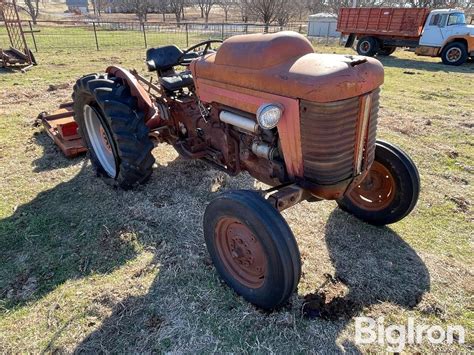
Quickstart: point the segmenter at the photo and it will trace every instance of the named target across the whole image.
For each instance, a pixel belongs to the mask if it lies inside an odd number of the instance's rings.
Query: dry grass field
[[[155,150],[157,166],[149,184],[129,192],[113,190],[96,179],[87,158],[65,159],[34,120],[40,111],[51,111],[61,102],[69,100],[74,81],[84,73],[102,71],[109,62],[143,70],[144,51],[62,51],[36,55],[40,64],[26,74],[0,69],[0,353],[37,352],[261,352],[294,353],[377,352],[386,350],[386,344],[357,345],[354,341],[354,316],[384,317],[386,324],[405,324],[410,316],[418,324],[441,325],[462,325],[468,334],[464,345],[429,344],[407,345],[406,352],[473,352],[473,241],[474,165],[474,66],[472,62],[458,68],[443,66],[438,59],[419,58],[408,52],[398,51],[391,57],[382,59],[386,69],[386,78],[382,93],[379,137],[400,145],[411,155],[419,167],[422,184],[420,200],[414,212],[401,222],[384,228],[371,227],[342,212],[334,202],[303,203],[283,213],[299,242],[303,265],[303,274],[297,292],[285,308],[266,314],[242,300],[220,281],[209,259],[202,235],[202,218],[206,204],[221,190],[262,187],[246,175],[231,179],[201,163],[181,160],[171,147],[161,146]],[[302,311],[306,295],[317,293],[329,300],[339,297],[338,306],[328,310],[325,317],[305,317]],[[348,49],[317,45],[317,51],[353,53]]]

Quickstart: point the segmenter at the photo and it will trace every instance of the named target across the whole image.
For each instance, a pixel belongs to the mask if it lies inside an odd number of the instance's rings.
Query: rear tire
[[[469,54],[468,54],[467,50],[466,45],[460,42],[454,42],[445,46],[445,47],[442,51],[441,55],[442,61],[445,65],[449,65],[458,66],[464,64],[467,60]]]
[[[241,296],[248,301],[261,308],[269,310],[274,309],[285,304],[296,288],[300,278],[301,268],[300,255],[296,241],[288,225],[279,212],[275,209],[257,192],[241,190],[223,193],[211,202],[205,211],[204,220],[204,232],[207,248],[215,266],[222,279]]]
[[[128,87],[123,83],[122,79],[107,75],[90,74],[79,79],[74,87],[73,97],[74,105],[74,118],[78,125],[80,133],[87,146],[92,163],[99,177],[112,186],[129,189],[139,184],[145,183],[151,176],[154,159],[151,152],[154,147],[148,135],[149,130],[145,124],[144,115],[138,108],[136,99],[131,95]]]
[[[347,192],[343,198],[337,201],[341,209],[368,223],[379,226],[394,223],[401,220],[411,212],[417,203],[420,189],[420,178],[416,166],[406,153],[396,146],[384,141],[376,141],[375,160],[368,174],[360,184]]]
[[[368,56],[374,56],[378,51],[380,46],[378,41],[377,39],[373,37],[367,36],[368,37],[363,37],[358,40],[356,49],[359,55]]]
[[[382,47],[377,53],[378,56],[389,56],[395,52],[396,48],[397,47],[389,46],[384,46],[386,47]]]

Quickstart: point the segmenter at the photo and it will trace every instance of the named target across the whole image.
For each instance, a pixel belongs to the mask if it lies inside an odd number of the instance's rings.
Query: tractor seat
[[[161,47],[148,49],[146,53],[146,61],[149,71],[165,72],[180,64],[185,66],[189,65],[192,60],[198,58],[199,54],[195,52],[188,53],[181,59],[181,63],[177,63],[182,55],[183,55],[183,51],[174,45],[169,45],[167,46],[163,46]]]
[[[163,87],[168,91],[176,91],[181,89],[185,87],[189,87],[194,85],[193,77],[190,71],[184,71],[178,74],[171,76],[160,77],[160,82]]]

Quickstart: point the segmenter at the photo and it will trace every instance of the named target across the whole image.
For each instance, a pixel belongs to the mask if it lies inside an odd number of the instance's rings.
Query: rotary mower
[[[296,289],[300,277],[301,263],[297,242],[280,212],[304,200],[336,200],[341,208],[368,223],[382,225],[397,222],[409,214],[417,202],[420,184],[418,172],[412,160],[399,148],[387,142],[376,140],[379,93],[384,77],[383,67],[376,59],[358,56],[315,54],[310,42],[301,35],[291,32],[282,32],[275,34],[256,34],[231,37],[214,50],[215,41],[205,41],[184,51],[173,45],[147,50],[147,63],[149,70],[157,73],[157,80],[147,80],[136,72],[112,66],[103,74],[90,74],[79,79],[74,87],[72,112],[97,174],[107,183],[118,188],[129,189],[150,179],[154,166],[153,147],[160,143],[171,144],[183,158],[200,159],[233,176],[244,171],[272,187],[265,191],[231,191],[220,194],[208,206],[204,214],[204,236],[209,253],[218,272],[225,282],[248,301],[264,309],[273,309],[284,304]]]

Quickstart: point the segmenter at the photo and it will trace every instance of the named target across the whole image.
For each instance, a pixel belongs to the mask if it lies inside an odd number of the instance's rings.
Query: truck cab
[[[440,9],[431,11],[424,26],[419,42],[419,46],[416,50],[417,54],[421,55],[440,56],[445,64],[454,65],[459,65],[464,63],[469,56],[474,56],[474,25],[467,25],[465,13],[458,9]]]

